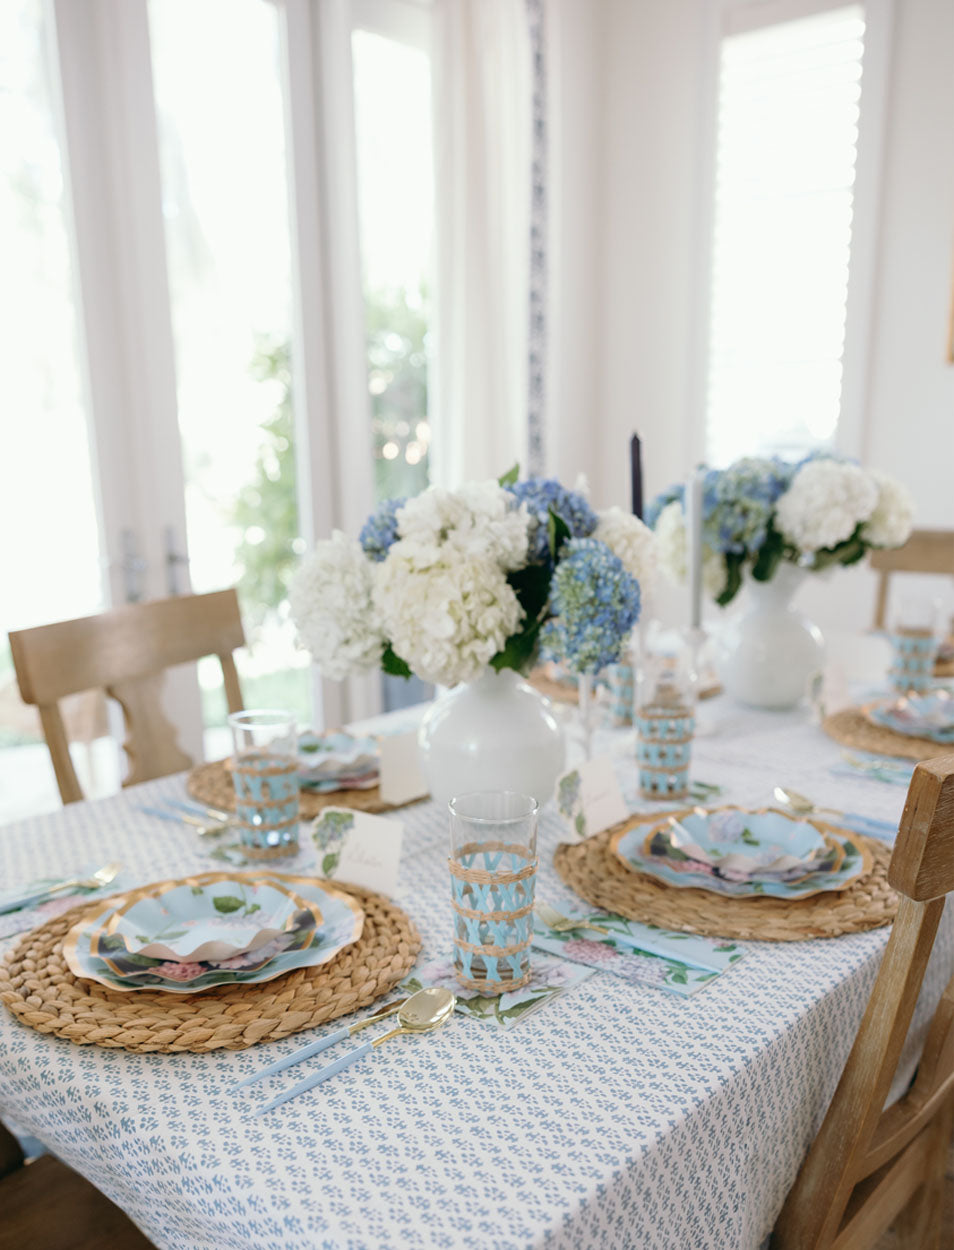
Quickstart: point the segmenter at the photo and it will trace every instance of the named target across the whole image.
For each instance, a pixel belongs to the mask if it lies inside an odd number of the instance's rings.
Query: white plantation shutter
[[[706,441],[708,461],[719,466],[741,455],[778,453],[790,456],[832,440],[839,419],[865,21],[863,5],[852,5],[755,30],[725,35],[721,43],[712,253]]]

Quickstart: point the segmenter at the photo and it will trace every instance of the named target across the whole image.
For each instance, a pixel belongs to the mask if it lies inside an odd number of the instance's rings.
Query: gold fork
[[[0,905],[0,915],[37,905],[66,890],[83,889],[97,889],[109,884],[115,879],[122,867],[121,862],[113,862],[96,871],[91,877],[69,879],[39,890],[34,894],[29,894]]]
[[[113,862],[96,871],[90,878],[76,878],[61,882],[48,888],[44,893],[48,895],[60,892],[67,889],[96,889],[111,883],[119,873],[122,867],[121,862]]]
[[[604,935],[615,937],[619,936],[610,929],[599,924],[565,916],[548,903],[540,901],[535,904],[534,910],[546,926],[555,932],[564,932],[577,929],[588,929],[596,931]]]

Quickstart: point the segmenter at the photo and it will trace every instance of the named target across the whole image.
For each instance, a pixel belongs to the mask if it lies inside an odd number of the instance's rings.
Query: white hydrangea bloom
[[[419,542],[410,538],[400,540],[391,547],[385,560],[378,565],[374,604],[394,652],[423,680],[447,687],[475,679],[518,626],[525,614],[498,563],[487,555],[471,555],[462,560],[460,550],[449,542],[434,559],[432,541]]]
[[[688,543],[682,503],[677,499],[664,507],[657,520],[654,532],[658,567],[669,582],[674,585],[684,585],[688,580]],[[725,587],[725,567],[723,559],[717,554],[704,549],[702,576],[704,590],[711,598],[717,598]]]
[[[291,616],[297,628],[300,643],[309,651],[322,674],[334,680],[368,672],[379,666],[385,640],[373,604],[374,565],[365,555],[358,541],[336,530],[331,539],[319,541],[304,559],[293,577],[289,590]]]
[[[640,519],[616,506],[598,513],[598,525],[591,537],[604,543],[622,562],[627,571],[638,580],[644,594],[650,593],[656,581],[658,570],[655,534]]]
[[[426,563],[445,557],[448,545],[466,558],[488,558],[507,571],[522,567],[526,561],[528,542],[528,517],[525,505],[517,505],[513,495],[493,480],[469,483],[454,491],[433,487],[408,501],[396,514],[399,538],[413,541],[430,556]]]
[[[868,520],[875,510],[879,492],[873,477],[858,466],[829,459],[810,460],[797,471],[788,490],[780,496],[776,504],[775,524],[784,537],[804,554],[833,547],[849,538],[859,523]]]
[[[898,547],[906,542],[912,530],[914,511],[913,497],[905,486],[880,470],[869,470],[869,475],[874,481],[878,490],[878,498],[874,511],[862,529],[862,538],[874,547]]]

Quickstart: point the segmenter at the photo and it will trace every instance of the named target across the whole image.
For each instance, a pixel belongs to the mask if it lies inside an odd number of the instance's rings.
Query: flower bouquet
[[[439,697],[424,716],[418,735],[424,773],[433,796],[441,800],[472,790],[510,790],[532,795],[541,803],[549,798],[564,761],[563,732],[544,697],[517,676],[528,671],[542,652],[579,674],[592,674],[618,659],[640,614],[641,586],[653,577],[654,535],[641,521],[617,508],[595,513],[583,495],[547,478],[519,479],[516,468],[500,480],[470,483],[452,491],[432,488],[411,499],[387,500],[369,517],[357,540],[338,532],[315,546],[294,577],[289,600],[300,639],[326,677],[341,678],[381,667],[387,673],[419,678],[452,689]]]
[[[298,568],[290,589],[291,612],[301,641],[325,676],[337,679],[381,668],[388,674],[411,676],[446,687],[473,680],[486,669],[527,672],[542,650],[578,673],[593,673],[619,658],[640,612],[640,584],[654,576],[654,535],[640,520],[615,508],[596,513],[583,495],[553,480],[535,477],[519,480],[516,468],[499,480],[469,483],[456,490],[432,488],[413,498],[387,500],[368,518],[357,540],[339,532],[317,543]]]
[[[704,476],[702,508],[702,572],[705,589],[721,607],[733,601],[741,586],[745,569],[756,582],[769,582],[785,562],[810,572],[859,562],[870,548],[900,547],[912,532],[913,502],[905,487],[881,471],[867,470],[832,453],[816,452],[793,464],[777,458],[742,458],[724,469],[708,469]],[[647,510],[647,520],[656,533],[660,569],[669,580],[677,583],[687,580],[687,543],[683,488],[680,484],[660,494]]]

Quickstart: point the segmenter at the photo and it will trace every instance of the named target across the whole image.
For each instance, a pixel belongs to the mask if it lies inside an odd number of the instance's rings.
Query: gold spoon
[[[397,1013],[398,1025],[380,1036],[354,1048],[341,1057],[290,1088],[258,1110],[255,1114],[259,1115],[269,1111],[301,1093],[306,1091],[354,1063],[391,1038],[404,1033],[422,1033],[437,1029],[449,1019],[456,1004],[456,997],[451,991],[438,987],[428,987],[413,993]]]

